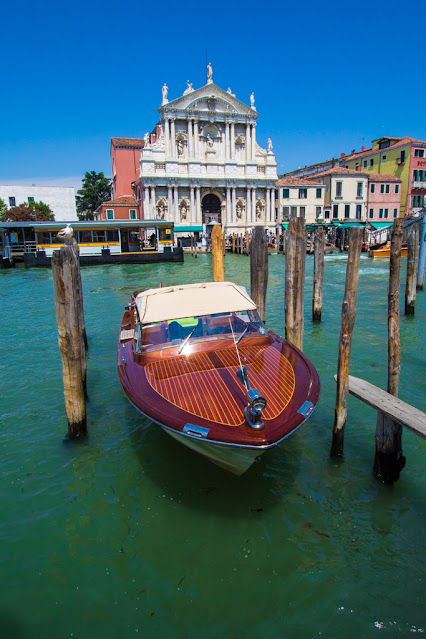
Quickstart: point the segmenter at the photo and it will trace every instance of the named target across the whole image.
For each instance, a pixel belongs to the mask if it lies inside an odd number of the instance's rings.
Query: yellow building
[[[383,137],[372,142],[372,148],[346,156],[340,163],[349,169],[376,174],[389,174],[401,179],[401,202],[400,215],[404,216],[421,210],[426,204],[426,142],[407,137],[401,138]]]

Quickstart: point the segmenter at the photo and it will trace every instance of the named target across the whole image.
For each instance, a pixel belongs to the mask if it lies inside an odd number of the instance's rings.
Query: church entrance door
[[[203,224],[208,224],[212,222],[217,222],[221,225],[221,204],[220,200],[216,195],[212,194],[206,194],[202,200],[202,218]]]

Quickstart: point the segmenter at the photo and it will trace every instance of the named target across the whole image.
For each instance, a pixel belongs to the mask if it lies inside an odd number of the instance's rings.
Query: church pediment
[[[173,112],[174,113],[183,111],[201,113],[203,112],[208,113],[237,114],[258,118],[255,110],[249,107],[239,100],[232,94],[221,89],[216,85],[211,83],[195,90],[186,89],[184,94],[180,97],[170,101],[163,105],[157,110],[161,113]]]

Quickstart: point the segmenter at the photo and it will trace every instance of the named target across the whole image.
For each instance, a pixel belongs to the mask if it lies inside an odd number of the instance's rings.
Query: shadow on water
[[[278,447],[266,452],[241,476],[237,476],[217,466],[199,454],[174,440],[151,421],[143,418],[140,426],[130,431],[129,437],[145,475],[170,497],[192,509],[213,512],[217,515],[239,518],[271,509],[293,488],[299,469],[300,446],[296,437],[290,438]]]

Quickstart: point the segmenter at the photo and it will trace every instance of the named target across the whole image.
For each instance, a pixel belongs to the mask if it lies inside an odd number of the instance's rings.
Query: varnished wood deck
[[[152,389],[167,401],[191,415],[225,425],[232,426],[242,425],[245,421],[244,408],[246,404],[245,389],[236,376],[239,365],[237,354],[234,347],[225,349],[196,353],[189,356],[177,356],[147,364],[145,368],[146,377]],[[290,362],[275,349],[270,347],[240,347],[240,357],[245,359],[251,386],[257,389],[267,400],[267,406],[263,413],[264,419],[274,419],[284,410],[294,394],[295,382],[294,372]]]

